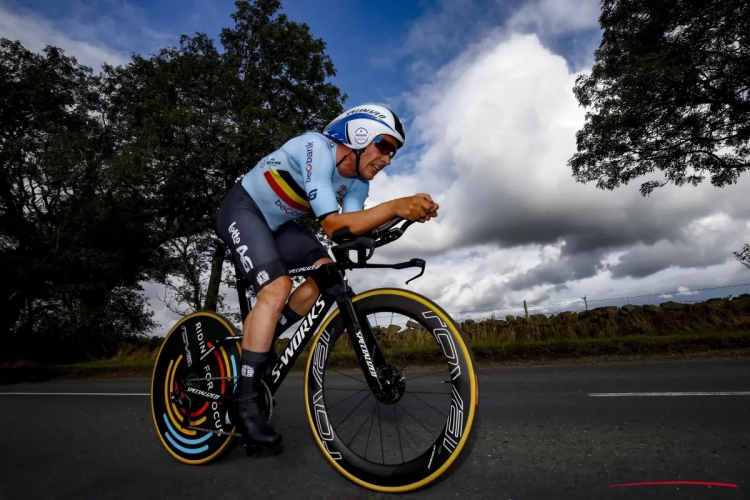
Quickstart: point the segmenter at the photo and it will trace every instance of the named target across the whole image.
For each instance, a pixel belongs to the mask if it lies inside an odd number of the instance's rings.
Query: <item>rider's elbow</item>
[[[321,226],[330,240],[337,244],[341,243],[348,240],[354,239],[356,236],[351,230],[348,224],[343,221],[340,213],[332,213],[324,216],[320,221]]]

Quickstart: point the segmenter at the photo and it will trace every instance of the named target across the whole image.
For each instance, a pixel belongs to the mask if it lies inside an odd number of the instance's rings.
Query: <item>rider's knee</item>
[[[280,276],[263,287],[257,295],[258,301],[272,306],[280,312],[283,308],[292,290],[292,282],[290,276]]]

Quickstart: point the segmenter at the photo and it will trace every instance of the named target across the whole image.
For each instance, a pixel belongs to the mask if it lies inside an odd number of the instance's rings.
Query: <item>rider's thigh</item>
[[[282,277],[288,278],[288,271],[279,255],[273,233],[267,224],[261,212],[246,192],[240,183],[236,183],[226,196],[220,208],[217,218],[217,231],[230,250],[235,264],[246,280],[258,295],[267,286]]]
[[[295,223],[289,222],[280,227],[274,235],[277,249],[280,258],[288,269],[310,266],[318,262],[322,259],[327,259],[331,261],[329,253],[323,244],[313,235]]]

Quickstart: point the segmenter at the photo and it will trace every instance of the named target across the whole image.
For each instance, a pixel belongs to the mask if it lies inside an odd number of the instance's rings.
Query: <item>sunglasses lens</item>
[[[379,137],[375,137],[375,144],[379,151],[383,154],[389,155],[392,159],[395,156],[397,149],[395,145],[388,141]]]

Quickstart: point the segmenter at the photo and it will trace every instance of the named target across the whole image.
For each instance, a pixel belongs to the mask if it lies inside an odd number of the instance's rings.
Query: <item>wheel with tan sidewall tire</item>
[[[345,477],[359,486],[375,491],[393,493],[413,491],[436,483],[458,468],[469,453],[477,434],[478,414],[478,384],[473,353],[461,329],[443,309],[422,295],[402,289],[375,289],[355,296],[352,300],[359,318],[382,312],[404,315],[431,333],[436,343],[434,351],[446,365],[444,384],[450,383],[450,389],[446,388],[446,417],[435,439],[423,450],[415,451],[415,457],[401,464],[389,465],[368,460],[354,452],[336,430],[337,421],[329,416],[329,409],[340,404],[326,401],[326,371],[331,353],[338,338],[347,336],[339,310],[335,309],[322,325],[311,346],[305,373],[304,397],[308,419],[314,440],[330,464]],[[384,409],[398,415],[392,403]],[[359,391],[367,396],[372,394],[368,387]],[[396,424],[400,447],[401,433],[397,419]],[[406,377],[404,382],[407,389],[412,380]],[[380,404],[377,400],[378,420],[380,425]],[[339,374],[331,373],[331,381]],[[343,373],[340,377],[352,377]]]
[[[156,358],[152,375],[150,393],[152,419],[161,443],[169,454],[180,462],[191,465],[206,464],[218,458],[231,449],[235,442],[234,437],[209,431],[215,429],[234,434],[235,428],[229,417],[233,410],[230,399],[211,400],[192,393],[186,394],[179,390],[179,381],[187,381],[191,387],[230,397],[234,396],[238,388],[238,370],[241,365],[241,345],[239,341],[218,345],[217,340],[240,334],[227,318],[213,311],[198,311],[184,317],[178,321],[166,336]],[[173,393],[184,399],[190,396],[191,404],[189,411],[185,405],[172,400]],[[186,424],[186,416],[189,412],[189,424]],[[196,430],[189,427],[208,430]]]

